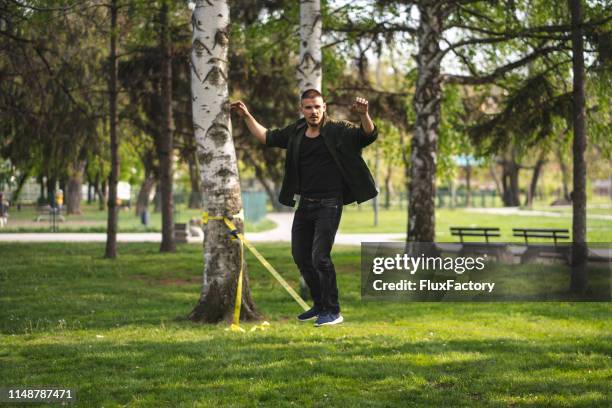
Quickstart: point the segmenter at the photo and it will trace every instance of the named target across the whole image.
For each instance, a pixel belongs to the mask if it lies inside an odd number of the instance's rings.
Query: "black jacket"
[[[345,205],[355,201],[361,203],[373,198],[378,194],[371,174],[361,155],[361,150],[376,140],[379,132],[375,126],[373,133],[366,136],[364,130],[347,121],[337,121],[330,119],[325,114],[321,128],[321,136],[332,157],[336,162],[344,179],[346,188],[343,192],[343,201]],[[295,206],[294,195],[298,193],[300,184],[298,167],[300,143],[307,127],[307,121],[303,118],[282,129],[268,130],[266,134],[266,145],[270,147],[278,147],[286,149],[285,172],[279,197],[279,202],[288,206]]]

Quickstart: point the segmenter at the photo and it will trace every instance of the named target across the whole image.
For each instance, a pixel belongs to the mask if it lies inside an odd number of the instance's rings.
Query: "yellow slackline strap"
[[[243,234],[242,235],[228,217],[220,216],[209,216],[208,212],[204,212],[202,216],[203,223],[207,224],[209,220],[223,220],[225,224],[228,228],[232,236],[240,240],[240,270],[237,284],[236,297],[233,318],[233,320],[229,330],[245,332],[239,325],[239,321],[241,305],[243,275],[244,255],[244,246],[246,246],[261,263],[305,311],[310,309],[305,302],[282,277],[263,256],[259,253],[255,247],[246,240]],[[269,322],[263,322],[261,325],[252,327],[251,331],[260,330],[264,330],[269,326]]]
[[[306,303],[294,290],[282,277],[272,266],[258,251],[254,246],[247,241],[243,241],[247,247],[260,262],[275,278],[283,287],[305,311],[309,310],[310,308]]]
[[[237,236],[241,241],[253,254],[260,262],[272,275],[305,311],[310,309],[308,305],[305,302],[293,289],[272,266],[259,252],[253,245],[248,242],[242,233],[239,233],[234,225],[228,218],[224,218],[224,222],[228,227],[233,235]]]
[[[240,270],[237,285],[235,303],[233,318],[232,324],[231,325],[231,329],[234,330],[234,326],[239,327],[239,323],[241,304],[242,293],[243,271],[243,267],[244,263],[243,258],[244,254],[244,250],[242,242],[240,242]]]

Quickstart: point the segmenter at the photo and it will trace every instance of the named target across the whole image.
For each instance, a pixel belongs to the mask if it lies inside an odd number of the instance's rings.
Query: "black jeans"
[[[322,312],[340,313],[338,298],[338,292],[335,269],[330,256],[331,251],[342,214],[342,198],[330,198],[313,202],[301,199],[298,208],[295,213],[292,229],[292,255],[309,289],[314,302],[315,308]]]

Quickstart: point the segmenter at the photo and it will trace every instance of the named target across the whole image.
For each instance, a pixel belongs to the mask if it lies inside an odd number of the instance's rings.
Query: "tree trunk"
[[[467,164],[465,168],[465,173],[466,191],[465,207],[470,207],[471,205],[471,177],[472,169],[471,165]]]
[[[173,204],[173,129],[172,106],[172,68],[171,42],[168,18],[168,1],[164,0],[160,10],[160,23],[161,27],[160,34],[161,71],[161,104],[162,108],[160,136],[157,145],[160,164],[160,175],[159,180],[161,188],[162,241],[160,247],[160,252],[176,252],[176,247],[174,237]]]
[[[574,136],[573,141],[573,181],[572,204],[573,208],[572,229],[573,244],[572,249],[572,268],[571,291],[581,293],[586,289],[587,281],[586,265],[588,252],[586,238],[586,164],[584,156],[587,141],[586,128],[584,55],[583,36],[581,25],[583,18],[581,0],[568,0],[568,4],[571,14],[572,33],[573,89],[573,112],[572,110]]]
[[[45,202],[46,202],[45,191],[45,179],[44,175],[40,174],[37,180],[39,184],[39,195],[37,204],[41,204]]]
[[[111,15],[110,38],[109,67],[110,71],[109,76],[109,115],[111,162],[111,169],[108,184],[108,200],[107,236],[105,252],[105,258],[113,259],[117,257],[116,239],[118,224],[117,218],[118,214],[117,195],[117,188],[119,173],[119,144],[117,128],[118,115],[117,114],[117,77],[118,71],[117,46],[116,42],[117,38],[117,15],[118,13],[117,0],[111,0],[110,11]]]
[[[569,187],[569,171],[564,159],[561,154],[560,149],[558,152],[559,163],[561,172],[562,190],[563,197],[567,202],[571,201],[569,193],[570,192]]]
[[[433,242],[435,238],[435,195],[436,161],[438,130],[440,119],[440,103],[442,94],[441,87],[440,62],[442,57],[439,44],[443,28],[442,6],[435,2],[419,3],[420,19],[417,35],[419,48],[417,59],[418,75],[413,102],[416,119],[411,148],[411,173],[409,187],[408,228],[407,238],[409,242]]]
[[[392,172],[393,170],[391,161],[390,160],[387,167],[387,171],[384,183],[385,183],[385,201],[384,206],[387,211],[390,207],[391,195],[392,186],[391,181]]]
[[[378,188],[379,182],[379,175],[380,151],[379,146],[380,145],[376,144],[375,156],[374,175],[375,184]],[[374,226],[378,226],[379,212],[379,194],[373,198],[373,208],[374,218],[373,222]]]
[[[532,208],[534,199],[536,192],[537,185],[541,171],[541,170],[545,163],[545,151],[543,150],[540,154],[534,167],[532,176],[528,192],[526,198],[525,203],[525,207]]]
[[[100,181],[100,175],[99,172],[96,176],[96,181],[94,186],[96,193],[98,197],[99,210],[104,212],[105,208],[107,199],[107,195],[106,180],[104,180]]]
[[[400,131],[400,144],[402,161],[404,166],[404,185],[403,183],[404,188],[400,193],[400,210],[402,210],[404,194],[406,199],[408,199],[408,194],[410,187],[410,176],[411,168],[406,147],[406,144],[404,138],[404,133]]]
[[[188,161],[188,165],[191,188],[188,207],[191,209],[201,209],[203,199],[201,183],[200,176],[200,172],[195,152],[190,152]]]
[[[239,213],[242,208],[241,195],[236,156],[231,130],[227,74],[227,58],[229,38],[229,8],[227,0],[220,0],[213,3],[199,0],[196,4],[192,17],[193,36],[191,55],[192,72],[191,76],[193,119],[198,152],[198,157],[205,197],[204,209],[212,216],[230,217]],[[188,317],[193,321],[208,322],[229,321],[232,317],[241,262],[244,269],[242,287],[241,309],[240,318],[246,320],[257,319],[261,317],[257,311],[251,295],[246,264],[240,255],[240,241],[231,240],[228,229],[222,220],[210,220],[204,227],[203,255],[204,260],[203,285],[199,301]],[[244,232],[244,223],[240,218],[233,218],[237,228]]]
[[[161,194],[161,187],[159,181],[156,185],[155,189],[155,193],[153,198],[154,204],[154,208],[153,212],[156,213],[160,213],[161,211],[161,201],[162,203]]]
[[[56,182],[56,178],[48,175],[46,183],[47,197],[47,198],[49,205],[55,206],[55,200]]]
[[[136,208],[136,216],[140,217],[142,213],[146,211],[149,207],[150,195],[153,188],[155,184],[155,178],[151,172],[145,172],[145,177],[142,183],[137,197]]]
[[[68,179],[66,195],[66,208],[67,214],[81,214],[81,195],[83,176],[85,170],[86,162],[85,160],[78,160],[73,166],[70,172]]]
[[[23,187],[25,184],[30,175],[31,169],[27,169],[21,176],[18,181],[17,185],[15,189],[11,195],[11,205],[15,205],[18,203]]]
[[[501,183],[498,176],[497,176],[494,163],[490,163],[489,168],[489,172],[494,182],[498,196],[503,198],[504,191]]]
[[[321,91],[322,75],[322,62],[321,46],[322,22],[320,4],[320,0],[300,0],[300,62],[297,69],[298,83],[300,94],[306,90],[311,88]]]
[[[503,192],[502,199],[505,207],[515,207],[520,205],[519,174],[520,167],[516,162],[513,153],[509,159],[504,159],[502,166],[502,184]]]

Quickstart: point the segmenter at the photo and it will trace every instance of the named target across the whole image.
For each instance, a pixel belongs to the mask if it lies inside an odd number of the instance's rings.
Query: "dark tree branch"
[[[451,50],[455,56],[456,55],[463,63],[468,69],[471,75],[474,76],[478,76],[478,73],[475,67],[469,59],[463,54],[455,49]]]
[[[67,11],[84,4],[89,3],[86,1],[80,2],[64,7],[37,7],[29,4],[25,4],[21,2],[14,0],[8,0],[19,7],[39,12],[50,12],[63,11]]]
[[[541,33],[568,33],[572,30],[570,25],[551,25],[531,27],[523,30],[513,32],[503,31],[498,31],[490,29],[474,26],[462,24],[453,24],[445,27],[445,29],[455,28],[459,28],[493,36],[517,38],[527,37],[530,35],[535,35]],[[598,20],[585,21],[580,27],[584,29],[591,29],[602,26],[612,20],[612,16],[608,16]]]
[[[469,38],[465,40],[459,41],[455,43],[450,43],[448,47],[441,51],[443,55],[458,48],[469,45],[482,44],[491,44],[508,41],[513,39],[522,38],[527,38],[545,40],[552,40],[565,41],[569,40],[570,36],[569,35],[561,36],[545,36],[533,35],[517,36],[510,34],[505,36],[500,36],[480,38]]]
[[[20,37],[18,37],[6,31],[0,30],[0,35],[4,36],[14,41],[30,44],[34,42],[33,41]]]
[[[416,35],[418,30],[414,27],[398,24],[390,24],[389,22],[385,21],[378,23],[372,26],[355,25],[350,19],[346,25],[328,27],[326,31],[331,32],[353,33],[364,34],[372,34],[393,33],[397,32],[408,33]]]
[[[64,94],[67,96],[77,109],[87,116],[89,116],[89,114],[85,108],[74,98],[72,94],[67,88],[61,81],[55,81]],[[39,57],[45,65],[52,78],[55,74],[49,63],[42,52],[40,51],[38,47],[34,47],[34,50]]]
[[[39,7],[28,4],[25,4],[16,0],[7,0],[14,4],[18,7],[26,9],[37,12],[44,12],[48,13],[61,12],[67,12],[77,8],[81,11],[83,11],[94,8],[98,8],[103,7],[110,8],[110,4],[102,3],[97,4],[87,0],[80,2],[75,3],[64,7]],[[127,7],[127,5],[117,7],[120,8]]]
[[[485,15],[474,10],[469,8],[463,7],[463,5],[458,5],[459,10],[479,19],[482,20],[486,21],[494,25],[498,23],[493,19]]]
[[[515,69],[528,64],[538,58],[563,49],[561,46],[552,46],[535,50],[534,52],[516,61],[497,68],[491,73],[479,76],[443,75],[443,80],[448,83],[459,84],[472,84],[472,85],[489,83],[494,81],[498,78]]]
[[[340,87],[333,88],[333,91],[352,91],[369,92],[381,95],[406,96],[405,97],[413,95],[412,93],[406,92],[394,92],[388,91],[378,90],[370,86],[346,86]],[[330,105],[334,105],[333,101],[332,103],[327,104]]]

